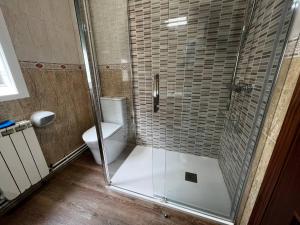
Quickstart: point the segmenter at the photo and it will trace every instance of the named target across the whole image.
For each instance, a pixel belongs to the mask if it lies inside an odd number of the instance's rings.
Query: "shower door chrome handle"
[[[155,114],[157,111],[158,113],[159,107],[159,74],[156,74],[154,77],[154,86],[153,90],[154,88],[153,93],[153,104]]]

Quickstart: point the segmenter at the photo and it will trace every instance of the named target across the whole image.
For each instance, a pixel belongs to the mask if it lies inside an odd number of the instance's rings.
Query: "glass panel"
[[[153,121],[154,127],[159,127],[158,146],[165,151],[165,183],[164,192],[166,199],[170,202],[226,218],[233,218],[241,197],[242,190],[258,136],[258,132],[262,123],[262,116],[266,111],[266,106],[272,86],[275,82],[291,16],[289,3],[283,4],[276,8],[277,3],[273,1],[271,9],[263,4],[257,4],[252,16],[247,11],[253,10],[244,2],[232,1],[230,9],[226,9],[226,14],[234,17],[236,7],[247,12],[240,14],[234,26],[221,19],[214,25],[215,15],[222,17],[223,9],[215,6],[205,10],[205,3],[196,6],[191,2],[182,3],[176,2],[168,5],[165,23],[167,30],[162,29],[160,39],[161,50],[167,49],[167,53],[160,51],[160,61],[166,64],[159,67],[162,72],[160,84],[161,100],[159,114],[154,114],[153,118],[160,121],[157,126]],[[272,25],[268,25],[268,33],[276,27],[276,31],[270,36],[265,35],[256,36],[266,28],[262,25],[269,22],[270,17],[264,17],[260,20],[257,15],[262,14],[266,15],[270,13]],[[236,37],[237,31],[241,37],[244,18],[244,14],[252,19],[250,26],[246,26],[245,35],[240,44]],[[235,60],[240,47],[241,51],[235,68]],[[272,42],[271,47],[263,43]],[[268,58],[267,63],[263,61],[264,57]],[[162,17],[165,11],[160,11]],[[277,11],[272,12],[274,6]],[[193,14],[194,10],[200,14]],[[278,11],[281,15],[278,19]]]
[[[159,105],[156,109],[157,99],[153,98],[153,170],[154,194],[174,203],[204,212],[227,218],[232,218],[240,198],[241,189],[246,177],[254,147],[251,138],[257,139],[256,128],[261,126],[260,111],[265,112],[266,105],[262,100],[268,98],[270,85],[274,83],[277,71],[270,68],[278,68],[281,54],[283,50],[289,23],[284,23],[283,19],[290,20],[289,3],[281,5],[277,10],[282,14],[278,20],[276,12],[271,13],[277,31],[268,39],[264,35],[260,37],[260,44],[253,46],[253,40],[259,38],[254,35],[262,29],[262,24],[269,19],[258,20],[255,16],[261,13],[268,14],[270,9],[263,4],[254,5],[253,1],[246,2],[232,1],[226,10],[226,14],[235,19],[233,24],[221,19],[214,25],[215,15],[222,17],[224,8],[215,6],[205,9],[206,3],[198,2],[181,2],[153,1],[150,5],[146,4],[142,7],[151,7],[150,11],[143,11],[145,19],[150,17],[151,51],[153,95],[157,95],[156,75],[159,75]],[[269,63],[266,67],[261,60],[270,49],[262,44],[266,41],[270,41],[274,47],[268,57]],[[254,65],[258,65],[262,68],[263,80],[258,79],[260,75]],[[258,49],[263,49],[256,59],[251,59]],[[240,48],[241,57],[236,65],[235,60]],[[252,111],[249,104],[255,105],[257,111]],[[250,156],[245,152],[253,145]],[[247,27],[243,33],[248,36],[242,36],[243,26]],[[237,7],[241,13],[236,15]],[[269,30],[274,29],[270,25]],[[270,8],[275,7],[276,3]],[[243,49],[252,49],[247,51]]]
[[[102,130],[109,174],[113,186],[151,197],[165,199],[169,203],[219,217],[233,219],[238,206],[249,166],[265,111],[268,98],[275,80],[289,24],[289,7],[276,1],[263,0],[258,2],[233,0],[229,2],[178,1],[161,0],[145,1],[130,0],[124,1],[92,0],[90,8],[101,84]],[[116,101],[122,102],[118,107]]]
[[[173,2],[165,1],[153,1],[151,5],[151,53],[153,84],[155,91],[155,76],[159,73],[159,110],[153,113],[153,170],[156,177],[154,184],[155,194],[161,195],[170,202],[186,207],[228,217],[231,209],[231,202],[218,161],[220,143],[225,117],[224,112],[227,106],[230,93],[227,86],[231,81],[235,64],[235,60],[239,47],[239,39],[235,38],[242,33],[242,31],[246,2],[236,1],[229,2],[230,6],[226,12],[231,18],[235,16],[234,25],[222,20],[214,25],[214,21],[222,15],[222,6],[213,5],[207,8],[207,2],[197,1],[177,1]],[[234,9],[239,9],[241,13],[237,16]],[[231,47],[232,51],[225,51]]]
[[[106,153],[110,180],[112,185],[117,187],[149,196],[153,197],[152,178],[152,150],[151,143],[139,143],[136,139],[136,134],[134,113],[133,106],[134,101],[133,96],[133,85],[132,64],[130,48],[128,20],[128,4],[127,0],[105,0],[101,1],[93,0],[89,2],[90,6],[91,22],[93,30],[96,53],[101,85],[101,97],[102,127],[104,150]],[[151,83],[150,81],[149,96],[151,102]],[[153,141],[150,136],[148,141]]]

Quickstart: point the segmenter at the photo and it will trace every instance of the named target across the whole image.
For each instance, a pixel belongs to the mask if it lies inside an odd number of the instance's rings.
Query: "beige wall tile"
[[[273,151],[275,144],[275,142],[269,138],[267,138],[265,146],[259,163],[256,172],[251,188],[251,193],[248,197],[246,206],[244,210],[243,216],[241,220],[240,225],[247,225],[254,205],[261,185],[264,175],[266,170]]]
[[[0,102],[0,120],[10,119],[17,120],[29,119],[32,113],[39,110],[48,110],[56,113],[56,118],[54,123],[46,127],[35,129],[44,154],[49,165],[55,163],[74,150],[83,144],[81,136],[85,131],[91,127],[93,123],[89,96],[86,78],[82,70],[67,70],[61,69],[57,70],[30,68],[26,69],[22,68],[24,76],[29,91],[30,97],[23,99],[5,102]]]
[[[107,64],[111,64],[130,63],[129,35],[128,26],[127,0],[91,0],[90,3],[92,22],[96,50],[97,54],[98,64],[101,65]]]
[[[37,61],[51,63],[55,63],[78,64],[82,62],[81,55],[81,49],[77,47],[80,46],[77,28],[77,24],[74,20],[74,6],[67,0],[14,0],[10,1],[4,0],[0,0],[0,5],[3,11],[14,46],[17,56],[20,61]]]
[[[54,123],[44,128],[35,129],[43,151],[49,165],[56,162],[83,144],[81,136],[83,132],[92,126],[92,116],[89,96],[86,78],[83,71],[75,66],[78,69],[55,69],[21,68],[31,97],[19,100],[4,102],[0,102],[0,120],[9,119],[18,120],[29,119],[33,112],[39,110],[48,110],[56,113],[56,119]],[[19,61],[43,62],[50,66],[49,63],[70,64],[78,64],[82,63],[78,29],[72,0],[0,0],[0,6],[3,12],[14,47]]]

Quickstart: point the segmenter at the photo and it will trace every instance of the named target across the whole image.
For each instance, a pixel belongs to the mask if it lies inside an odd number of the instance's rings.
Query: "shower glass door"
[[[91,26],[95,45],[94,67],[99,68],[93,71],[98,79],[96,87],[101,86],[101,96],[126,99],[126,107],[122,107],[124,122],[120,123],[125,135],[115,137],[111,131],[112,136],[103,140],[103,155],[108,156],[116,150],[112,144],[119,140],[126,140],[126,147],[116,154],[114,160],[105,166],[110,186],[144,196],[162,199],[169,203],[198,212],[232,220],[234,215],[231,211],[237,208],[255,144],[251,145],[252,150],[248,148],[248,142],[256,139],[252,131],[258,132],[262,119],[260,117],[267,101],[276,73],[276,69],[280,59],[280,50],[284,43],[280,34],[283,25],[288,26],[281,18],[290,18],[283,13],[287,8],[278,0],[242,1],[238,0],[224,1],[183,0],[179,1],[161,0],[142,1],[138,0],[85,0],[86,4],[90,3]],[[240,45],[245,18],[252,18],[252,10],[255,19],[244,44]],[[237,57],[240,47],[242,58],[240,68],[236,67]],[[84,25],[81,29],[83,33],[90,34]],[[111,121],[100,121],[98,112],[99,125],[102,129],[102,123]],[[238,82],[232,83],[234,73]],[[253,95],[249,88],[253,83]],[[106,109],[101,104],[101,112]],[[278,50],[269,48],[278,46]]]
[[[152,156],[154,196],[164,199],[166,202],[213,216],[232,220],[238,206],[255,146],[255,142],[259,137],[259,130],[262,123],[261,114],[266,112],[266,104],[277,74],[291,17],[291,1],[282,2],[264,0],[258,1],[241,1],[235,0],[227,2],[209,1],[175,1],[161,0],[143,4],[142,7],[150,7],[149,11],[144,10],[144,34],[150,35],[152,92]],[[141,5],[137,3],[135,10],[139,16]],[[145,41],[149,37],[142,36]]]
[[[239,45],[239,38],[242,31],[246,1],[232,1],[228,3],[221,2],[191,1],[151,1],[149,14],[151,18],[148,31],[151,35],[151,72],[153,93],[152,94],[152,133],[153,139],[152,148],[153,184],[154,196],[164,199],[168,202],[206,213],[228,218],[231,210],[231,200],[218,161],[220,145],[220,138],[224,128],[225,112],[229,101],[230,91],[227,86],[231,81]],[[144,22],[144,27],[149,24]],[[239,10],[238,16],[235,10]]]

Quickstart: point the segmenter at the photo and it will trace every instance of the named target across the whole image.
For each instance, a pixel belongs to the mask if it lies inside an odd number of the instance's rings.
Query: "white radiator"
[[[0,187],[5,197],[10,201],[38,182],[47,175],[49,174],[49,170],[35,133],[30,122],[31,121],[21,121],[14,126],[0,130]]]

